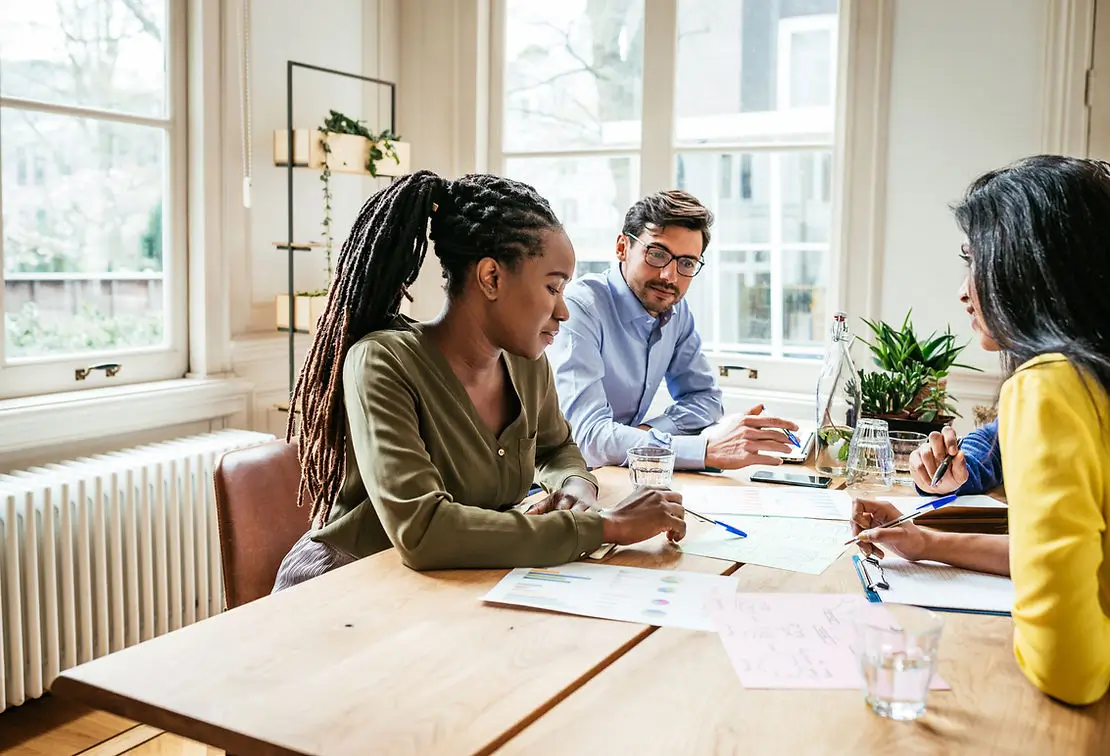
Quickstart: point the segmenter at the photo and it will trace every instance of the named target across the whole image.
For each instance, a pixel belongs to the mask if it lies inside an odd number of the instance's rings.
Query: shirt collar
[[[613,295],[622,323],[652,323],[658,319],[660,328],[668,324],[674,313],[674,306],[660,314],[657,318],[648,313],[629,286],[622,273],[619,260],[613,262],[607,272],[607,281],[609,288]]]

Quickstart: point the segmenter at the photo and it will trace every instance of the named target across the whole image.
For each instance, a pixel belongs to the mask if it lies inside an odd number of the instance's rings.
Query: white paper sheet
[[[736,592],[737,578],[681,571],[672,571],[583,563],[573,563],[551,568],[515,568],[482,598],[486,602],[530,607],[565,613],[645,624],[701,630],[713,630],[707,611],[707,601],[718,591],[727,594]]]
[[[850,526],[844,522],[795,518],[722,516],[717,518],[746,532],[748,537],[739,537],[716,525],[703,535],[683,541],[679,546],[687,553],[811,574],[822,574],[846,549],[845,542],[851,538]]]
[[[749,515],[786,518],[803,518],[850,521],[853,500],[847,492],[784,486],[717,486],[691,484],[677,489],[683,494],[683,505],[696,513],[714,516],[716,520],[718,515]]]
[[[896,603],[946,609],[959,609],[972,611],[1011,612],[1014,599],[1013,582],[1007,577],[971,571],[929,561],[911,562],[895,557],[887,556],[880,561],[882,568],[881,577],[889,584],[889,589],[881,589],[877,591],[883,603]],[[867,565],[872,578],[880,577],[871,565]]]

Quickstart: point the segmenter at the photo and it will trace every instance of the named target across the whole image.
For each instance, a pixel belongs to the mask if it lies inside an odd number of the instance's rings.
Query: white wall
[[[400,30],[399,117],[404,136],[412,142],[412,170],[427,169],[449,178],[485,170],[488,144],[488,122],[489,0],[404,0],[400,6]],[[442,276],[438,260],[430,251],[412,293],[415,299],[409,313],[418,318],[432,318],[440,309],[443,301]]]
[[[895,13],[890,96],[885,236],[881,304],[882,319],[899,322],[911,306],[918,330],[941,330],[949,323],[964,341],[973,336],[956,294],[965,272],[957,257],[962,238],[949,208],[977,175],[1040,150],[1042,74],[1045,39],[1045,5],[1043,0],[899,0]],[[973,345],[965,353],[967,362],[997,372],[997,360]]]
[[[311,9],[301,0],[254,0],[251,26],[253,173],[252,207],[248,211],[229,203],[228,213],[231,232],[233,292],[233,370],[254,384],[250,427],[283,435],[286,416],[273,407],[288,398],[287,336],[274,327],[274,296],[287,290],[286,254],[272,243],[287,238],[287,170],[273,165],[272,133],[286,126],[286,60],[291,60],[393,81],[399,76],[398,38],[400,18],[398,0],[319,0]],[[322,123],[330,108],[367,122],[373,132],[388,126],[388,89],[297,68],[294,74],[294,126],[314,128]],[[332,176],[334,261],[363,201],[386,181],[336,174]],[[296,241],[321,240],[322,188],[318,171],[294,170],[294,234]],[[325,288],[327,282],[324,250],[295,253],[295,283],[298,290]],[[239,164],[239,94],[233,67],[225,100],[225,129],[231,156],[226,158],[236,170]],[[237,66],[237,17],[233,10],[226,20],[229,30],[225,66]],[[302,362],[309,337],[298,335],[297,366]],[[398,112],[396,125],[403,138],[410,139]]]

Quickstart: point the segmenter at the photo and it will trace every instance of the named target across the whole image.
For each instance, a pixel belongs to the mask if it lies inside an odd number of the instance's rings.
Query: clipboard
[[[853,555],[853,564],[867,599],[873,603],[883,603],[884,594],[890,596],[891,587],[888,576],[879,561],[872,557],[862,558],[858,555]],[[982,609],[965,606],[947,606],[934,602],[922,602],[900,601],[896,603],[908,603],[935,611],[1011,617],[1011,612],[993,609]],[[937,565],[938,569],[946,575],[955,575],[957,580],[964,575],[969,576],[973,580],[982,574],[953,567]],[[984,576],[993,580],[1009,582],[1008,579],[997,576]],[[925,569],[931,568],[929,564],[922,565]]]

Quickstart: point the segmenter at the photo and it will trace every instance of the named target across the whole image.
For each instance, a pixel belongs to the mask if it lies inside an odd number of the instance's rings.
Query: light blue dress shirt
[[[626,463],[628,449],[648,445],[671,447],[676,453],[676,469],[704,469],[706,439],[694,434],[723,417],[722,396],[701,347],[692,312],[685,301],[680,301],[668,312],[654,318],[643,307],[624,279],[617,262],[606,273],[587,275],[569,282],[563,295],[570,313],[547,353],[554,371],[560,406],[572,427],[573,437],[591,467]],[[674,403],[658,416],[644,419],[664,377]],[[652,427],[647,431],[636,428],[643,423]]]

